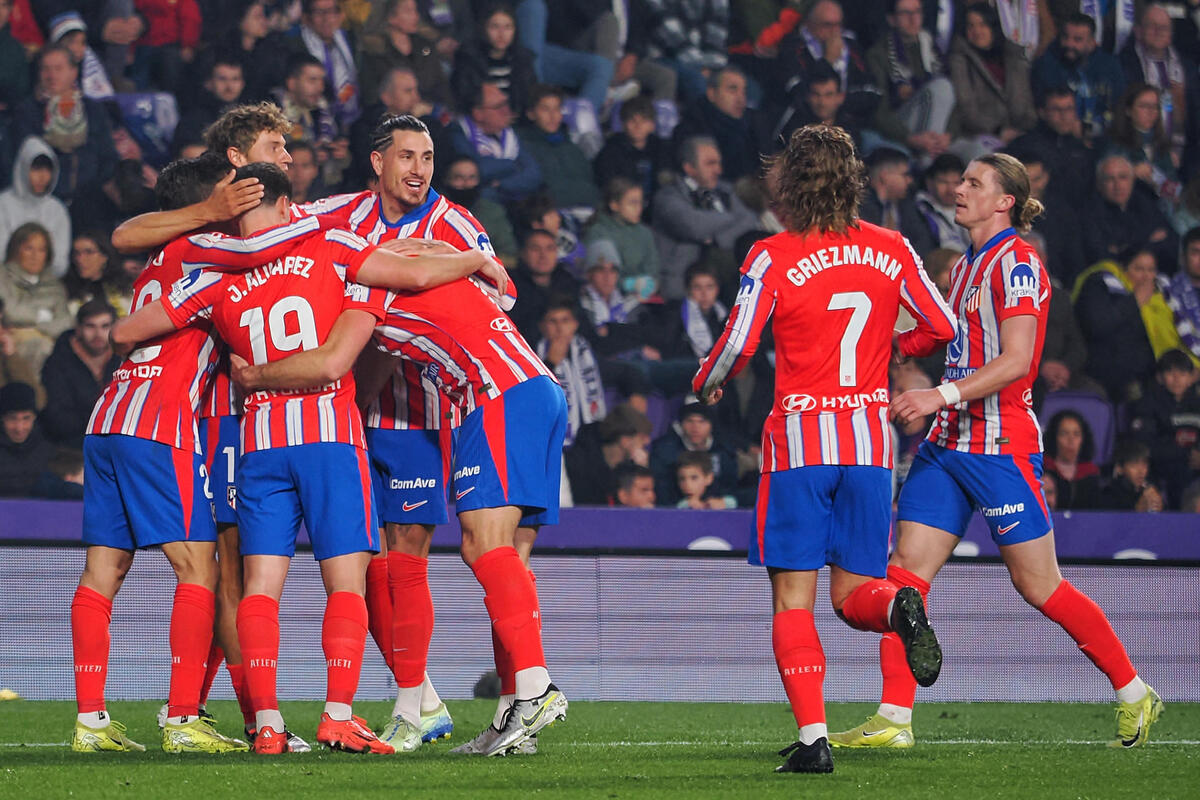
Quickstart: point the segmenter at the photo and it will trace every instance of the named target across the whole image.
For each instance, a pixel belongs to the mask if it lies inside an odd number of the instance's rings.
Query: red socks
[[[823,682],[825,674],[825,658],[815,625],[813,613],[802,608],[775,613],[773,620],[772,643],[776,661],[797,725],[801,729],[808,725],[826,723],[823,699]]]
[[[537,594],[528,570],[513,547],[500,547],[489,551],[478,558],[472,567],[477,579],[485,591],[485,603],[492,621],[494,634],[512,659],[511,667],[514,673],[530,667],[545,666],[540,630]]]
[[[327,702],[351,705],[359,683],[367,630],[368,614],[364,598],[353,592],[338,591],[328,597],[322,628],[322,644],[327,666]]]
[[[893,705],[911,709],[914,705],[917,684],[908,665],[902,642],[896,634],[889,632],[881,639],[879,648],[882,683],[881,703]],[[928,603],[929,583],[914,573],[894,565],[889,565],[887,573],[888,581],[897,587],[910,586],[918,590],[924,602]]]
[[[1047,617],[1061,626],[1074,640],[1083,652],[1109,679],[1114,689],[1123,687],[1132,681],[1137,674],[1123,645],[1116,635],[1103,612],[1097,604],[1064,579],[1040,610]]]
[[[206,661],[206,669],[199,698],[200,705],[205,707],[212,686],[221,664],[224,660],[224,651],[217,643],[214,635]]]
[[[365,602],[368,610],[368,626],[372,637],[379,649],[390,671],[394,672],[393,665],[393,643],[392,639],[393,619],[393,605],[389,585],[389,572],[387,556],[371,558],[367,570]]]
[[[407,688],[423,684],[430,643],[434,625],[434,610],[428,582],[428,559],[396,552],[387,555],[387,570],[393,613],[390,636],[392,647],[391,665],[398,687]]]
[[[497,634],[495,627],[492,626],[492,640],[495,664],[500,683],[500,695],[515,695],[515,671],[512,667],[512,659]]]
[[[240,664],[230,664],[227,661],[226,665],[244,721],[246,727],[256,727],[256,716],[247,682],[245,668]]]
[[[889,606],[900,587],[888,580],[876,579],[867,582],[856,588],[846,599],[841,610],[841,616],[852,627],[860,630],[884,633],[890,631]]]
[[[90,588],[79,586],[75,592],[71,606],[71,622],[77,706],[79,714],[105,710],[104,694],[110,641],[109,631],[111,621],[112,601]]]
[[[276,690],[277,663],[279,648],[279,603],[267,595],[258,594],[245,597],[238,606],[237,619],[238,639],[242,654],[246,680],[252,705],[255,710],[269,710],[278,709]]]
[[[215,609],[215,594],[201,585],[180,583],[176,588],[169,630],[169,637],[172,660],[168,701],[168,717],[198,715],[199,698],[206,671],[205,661],[211,644]]]

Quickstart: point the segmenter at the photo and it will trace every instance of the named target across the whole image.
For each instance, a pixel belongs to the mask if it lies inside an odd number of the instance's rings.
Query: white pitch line
[[[564,747],[667,747],[688,746],[692,747],[709,746],[777,746],[780,740],[768,741],[690,741],[686,740],[664,741],[632,741],[625,740],[605,742],[586,741],[582,742],[560,742]],[[942,740],[918,740],[918,744],[936,746],[992,745],[1003,746],[1038,745],[1106,745],[1108,740],[1006,740],[984,739],[944,739]],[[71,743],[66,741],[58,742],[0,742],[0,747],[18,747],[41,748],[66,747]],[[1164,746],[1193,746],[1200,745],[1200,740],[1188,739],[1184,740],[1150,741],[1147,745]]]

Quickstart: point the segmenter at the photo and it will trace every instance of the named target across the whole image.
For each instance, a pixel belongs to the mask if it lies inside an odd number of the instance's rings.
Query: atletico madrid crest
[[[968,290],[966,301],[965,308],[968,313],[974,313],[978,311],[981,299],[980,292],[980,287],[976,286],[971,286]]]

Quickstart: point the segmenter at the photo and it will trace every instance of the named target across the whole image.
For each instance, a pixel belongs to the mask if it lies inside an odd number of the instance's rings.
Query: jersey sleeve
[[[1043,303],[1049,300],[1049,287],[1046,283],[1040,261],[1030,247],[1020,247],[1002,257],[1000,268],[993,271],[992,288],[997,321],[1001,322],[1014,316],[1039,314]]]
[[[451,244],[460,250],[471,249],[479,250],[490,255],[495,256],[495,251],[485,230],[479,221],[464,208],[453,206],[442,217],[438,238]]]
[[[906,357],[928,355],[954,338],[957,328],[955,317],[926,273],[921,260],[906,237],[901,237],[905,246],[907,257],[901,260],[900,303],[916,321],[916,327],[898,336],[898,343],[901,354]]]
[[[243,271],[286,256],[299,240],[323,230],[332,228],[337,222],[336,218],[311,216],[246,237],[233,237],[218,233],[206,233],[189,236],[179,246],[184,272],[196,269],[213,269],[223,271]]]
[[[342,310],[360,310],[371,314],[377,322],[382,322],[386,315],[386,292],[353,282],[346,281]]]
[[[765,327],[775,307],[776,292],[769,284],[768,272],[771,262],[769,252],[760,244],[751,249],[742,268],[743,276],[735,304],[720,338],[702,362],[692,381],[693,391],[701,397],[718,388],[742,370],[755,353]]]
[[[300,204],[292,204],[291,210],[294,218],[321,215],[336,219],[343,224],[348,222],[351,214],[357,206],[357,202],[364,197],[365,192],[359,192],[334,195],[309,202]]]
[[[168,292],[162,295],[161,302],[168,316],[176,328],[183,328],[196,318],[211,318],[212,309],[222,296],[224,279],[222,273],[208,270],[194,270],[173,284]]]
[[[359,269],[363,262],[378,248],[359,235],[345,229],[332,229],[325,232],[325,243],[331,263],[347,283],[356,283]]]

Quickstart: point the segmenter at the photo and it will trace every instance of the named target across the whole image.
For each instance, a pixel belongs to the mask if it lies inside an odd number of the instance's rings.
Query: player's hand
[[[703,394],[700,398],[701,402],[706,405],[715,405],[723,397],[723,388],[718,387]]]
[[[502,298],[506,295],[509,278],[507,271],[503,265],[493,257],[485,256],[486,261],[476,272],[495,285],[498,296]]]
[[[890,405],[890,415],[891,419],[902,424],[908,424],[921,419],[941,409],[945,403],[941,393],[934,389],[909,390],[893,398]]]
[[[902,352],[899,342],[900,333],[893,330],[892,339],[892,361],[896,364],[904,364],[908,359]]]
[[[204,202],[206,218],[211,222],[221,222],[229,220],[259,205],[264,194],[263,187],[257,178],[247,178],[234,182],[236,172],[232,170],[215,185],[209,198]]]
[[[230,374],[233,381],[243,393],[248,393],[259,390],[254,384],[253,375],[254,368],[244,358],[232,353],[230,355]]]
[[[415,238],[403,238],[393,240],[380,244],[380,248],[399,255],[419,255],[452,254],[461,252],[448,243],[438,240]]]

